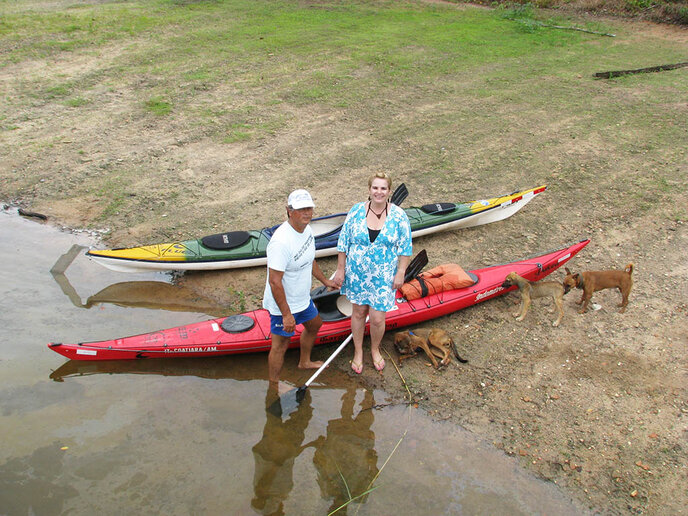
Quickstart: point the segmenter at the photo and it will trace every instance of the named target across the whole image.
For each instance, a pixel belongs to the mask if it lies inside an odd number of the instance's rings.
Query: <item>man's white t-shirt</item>
[[[301,234],[286,221],[274,232],[267,246],[267,267],[271,269],[284,272],[282,282],[291,313],[295,314],[308,308],[311,299],[310,294],[312,282],[312,265],[315,258],[315,246],[312,231],[309,224]],[[269,283],[269,270],[263,301],[263,307],[273,315],[282,315],[280,310],[274,299]]]

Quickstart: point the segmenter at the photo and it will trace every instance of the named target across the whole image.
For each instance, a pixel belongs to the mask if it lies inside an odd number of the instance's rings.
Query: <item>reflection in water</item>
[[[293,469],[295,459],[308,447],[315,447],[313,462],[316,468],[322,498],[332,502],[328,513],[336,510],[352,498],[357,503],[365,502],[366,496],[360,496],[367,491],[378,474],[375,434],[372,430],[374,398],[372,392],[367,389],[358,414],[354,417],[356,390],[350,385],[342,397],[341,417],[328,422],[325,436],[319,436],[316,440],[302,444],[313,413],[309,389],[299,407],[284,418],[278,415],[280,411],[271,410],[277,398],[277,392],[271,386],[266,397],[266,421],[262,438],[253,448],[255,462],[253,507],[264,515],[284,515],[284,503],[293,488]],[[341,514],[346,514],[346,507],[341,510]]]
[[[222,307],[218,303],[184,287],[160,281],[131,281],[115,283],[104,288],[97,293],[91,296],[84,302],[65,274],[66,270],[77,255],[83,250],[85,246],[73,245],[69,251],[60,257],[50,272],[62,291],[70,300],[75,307],[88,309],[99,304],[112,304],[123,307],[154,309],[160,309],[172,311],[202,313],[215,317],[230,315],[226,307]]]
[[[318,481],[323,499],[333,500],[328,512],[334,511],[351,498],[355,498],[355,503],[363,503],[368,496],[357,498],[367,491],[378,474],[377,455],[375,448],[375,435],[371,428],[374,421],[373,408],[375,404],[372,391],[366,390],[359,414],[354,418],[354,412],[356,392],[352,387],[344,392],[342,397],[341,418],[328,421],[326,438],[317,446],[313,461],[318,473]],[[346,507],[339,512],[345,515]]]
[[[64,452],[57,443],[34,450],[30,456],[19,458],[13,458],[0,465],[0,511],[4,514],[12,515],[29,514],[58,515],[62,513],[64,504],[66,500],[79,494],[74,488],[58,480],[62,473]]]
[[[265,515],[284,515],[284,502],[288,497],[293,487],[293,472],[294,462],[304,449],[314,445],[314,441],[303,445],[306,430],[310,422],[313,412],[310,392],[306,391],[305,396],[297,410],[293,411],[284,421],[281,416],[268,409],[273,405],[279,393],[270,385],[266,398],[266,421],[263,432],[262,438],[252,449],[255,461],[254,484],[254,497],[251,503],[252,507]]]
[[[127,360],[97,361],[87,361],[71,360],[66,362],[50,374],[50,379],[59,382],[63,382],[65,378],[105,374],[131,374],[173,376],[196,376],[200,378],[215,379],[231,379],[240,381],[267,380],[267,367],[265,354],[247,354],[239,356],[231,356],[198,358]]]

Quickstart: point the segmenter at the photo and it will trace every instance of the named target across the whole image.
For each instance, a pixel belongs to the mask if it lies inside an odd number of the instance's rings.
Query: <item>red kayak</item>
[[[161,357],[205,357],[232,354],[269,351],[271,342],[270,337],[269,314],[265,309],[261,309],[241,314],[144,334],[106,341],[73,344],[53,343],[47,344],[52,350],[70,359],[81,360],[113,360]],[[501,286],[509,272],[514,272],[531,281],[540,280],[566,263],[590,242],[586,239],[566,247],[514,262],[468,271],[475,281],[472,286],[431,295],[412,301],[398,297],[395,308],[386,315],[386,329],[391,330],[431,320],[504,294],[517,287],[505,288]],[[350,319],[338,310],[335,296],[324,295],[317,303],[324,322],[316,341],[316,345],[342,341],[350,332]],[[289,347],[298,347],[301,328],[299,325]]]

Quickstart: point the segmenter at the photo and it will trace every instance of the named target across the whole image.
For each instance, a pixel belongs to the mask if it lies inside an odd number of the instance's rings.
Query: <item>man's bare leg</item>
[[[272,334],[271,347],[268,357],[268,363],[269,381],[277,385],[279,381],[279,376],[283,365],[285,353],[288,348],[290,338],[279,335]]]
[[[316,369],[323,365],[323,361],[311,361],[311,352],[318,332],[322,324],[322,320],[319,315],[304,324],[304,330],[301,335],[300,340],[300,359],[298,367],[302,369]]]

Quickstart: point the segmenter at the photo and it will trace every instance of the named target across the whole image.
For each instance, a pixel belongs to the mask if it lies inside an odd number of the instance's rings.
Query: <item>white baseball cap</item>
[[[314,203],[309,192],[303,189],[298,189],[290,193],[287,204],[292,208],[295,209],[311,208],[316,207]]]

